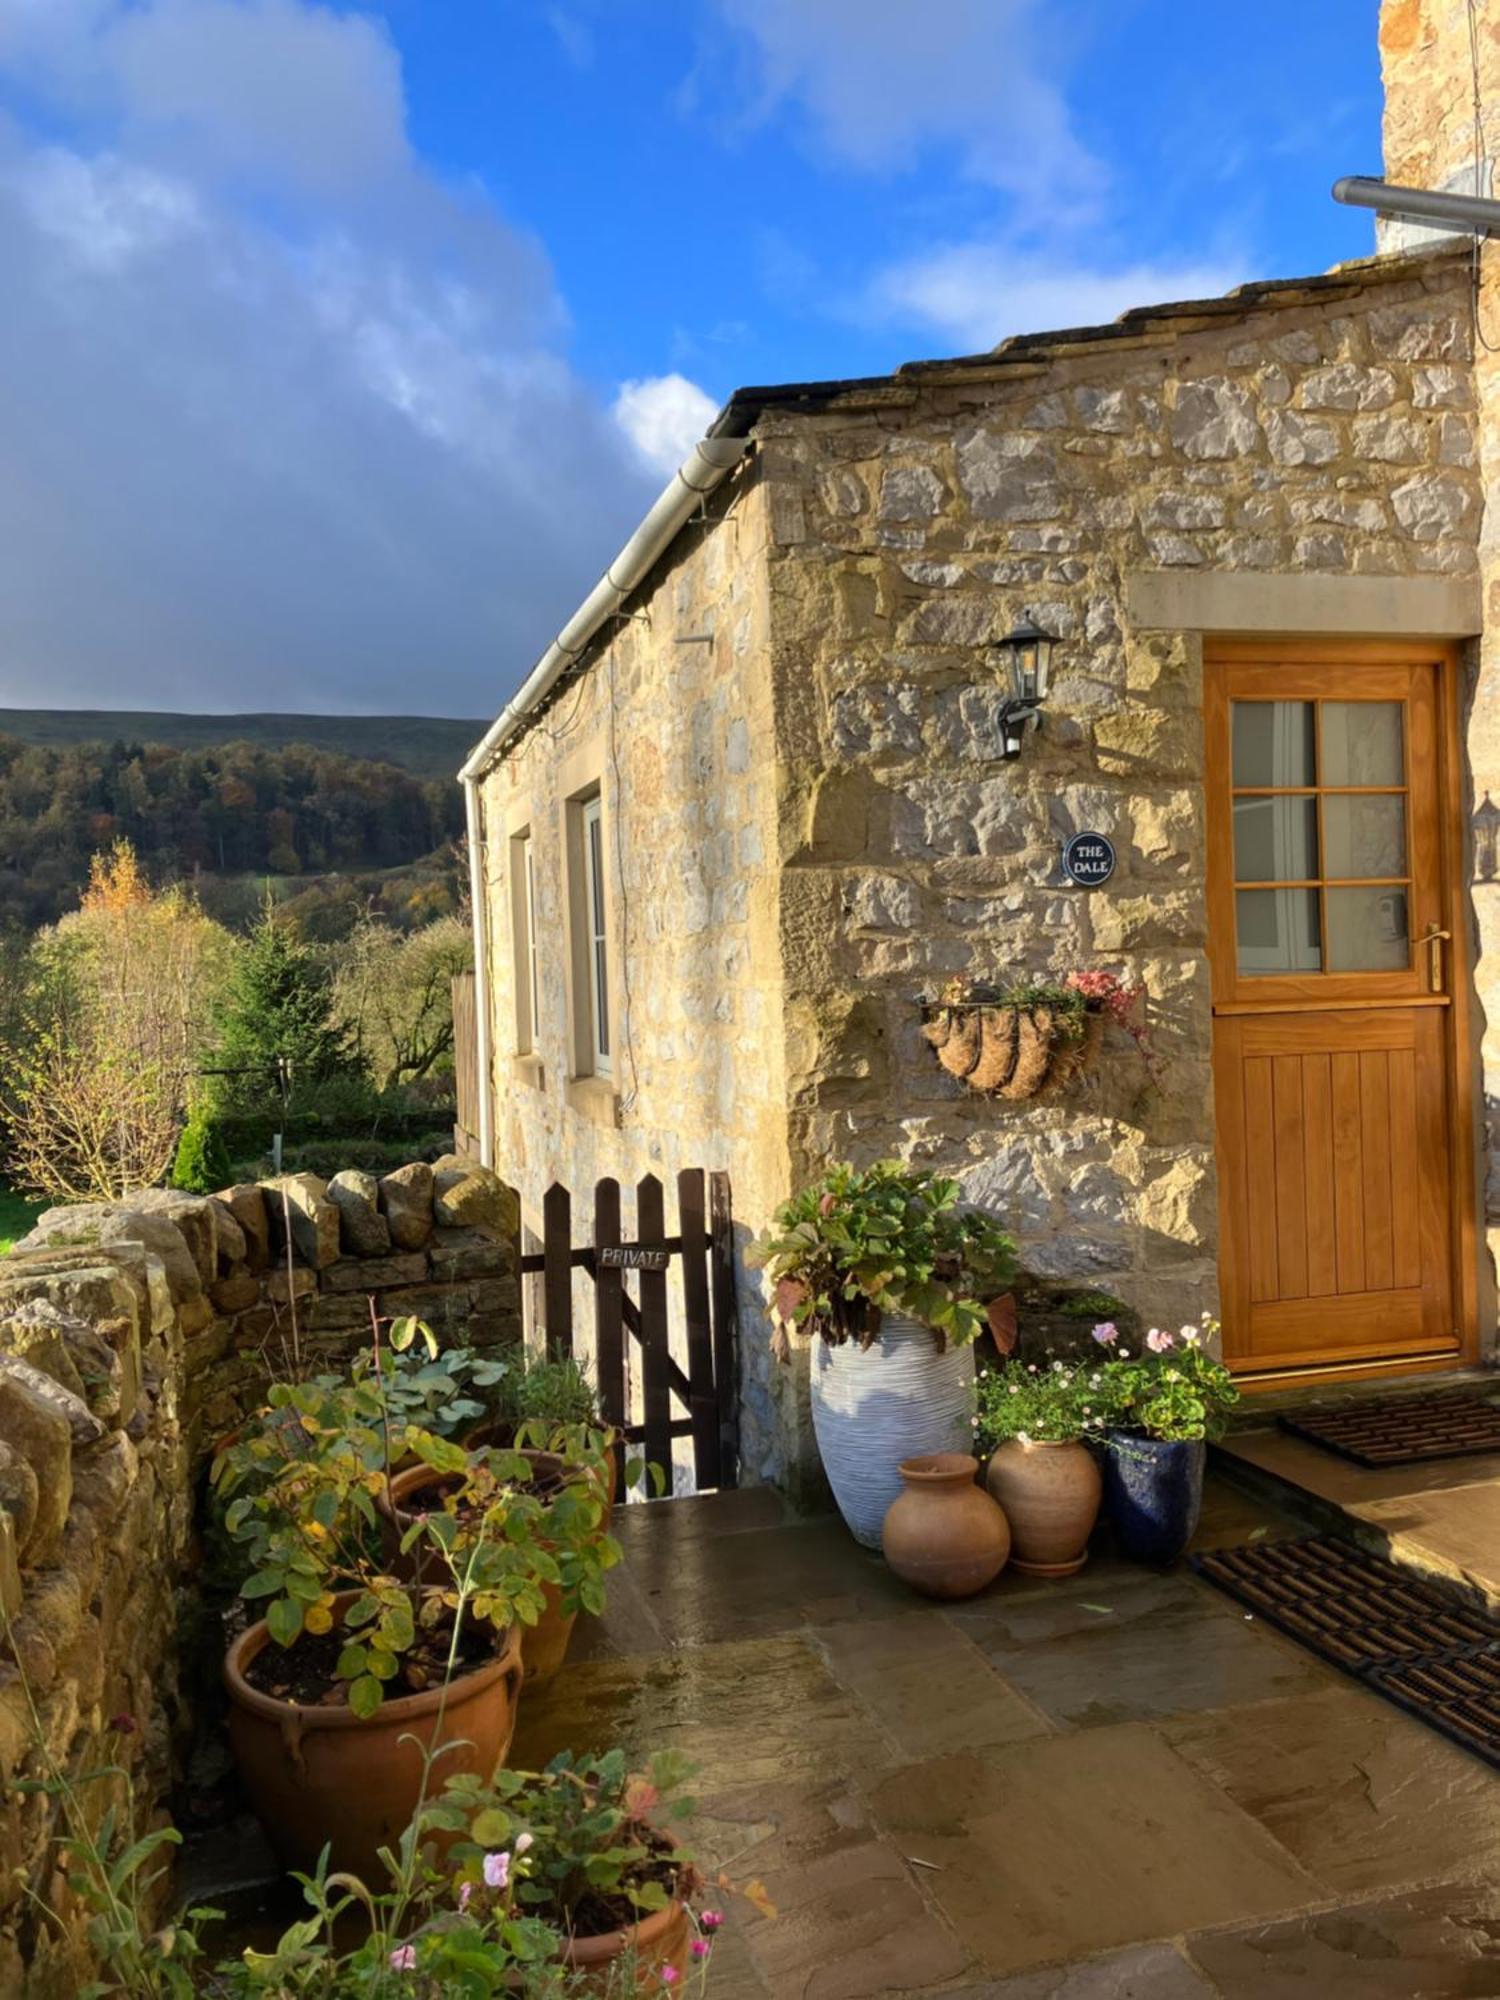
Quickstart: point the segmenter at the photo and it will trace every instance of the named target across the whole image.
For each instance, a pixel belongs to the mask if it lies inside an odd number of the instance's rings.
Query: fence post
[[[716,1171],[709,1176],[710,1267],[713,1335],[713,1366],[720,1435],[719,1484],[725,1489],[738,1484],[739,1417],[738,1412],[738,1330],[731,1184],[728,1172]]]
[[[625,1454],[623,1433],[629,1418],[625,1387],[623,1320],[623,1270],[602,1266],[596,1254],[594,1266],[596,1349],[595,1355],[596,1377],[602,1419],[622,1435],[615,1448],[617,1483],[622,1474]],[[618,1246],[621,1240],[621,1195],[618,1180],[605,1177],[595,1187],[593,1241],[595,1249]]]
[[[700,1490],[718,1487],[720,1480],[721,1443],[714,1377],[710,1308],[704,1172],[700,1169],[685,1169],[678,1173],[678,1202],[694,1460],[695,1482]]]
[[[672,1453],[666,1272],[640,1270],[640,1310],[643,1357],[643,1420],[646,1461],[660,1465],[667,1477],[667,1493],[672,1491]],[[637,1185],[637,1240],[643,1244],[661,1243],[665,1236],[664,1196],[662,1184],[655,1175],[646,1175]]]
[[[544,1301],[546,1348],[550,1359],[565,1359],[573,1354],[572,1319],[572,1244],[571,1201],[568,1189],[554,1182],[543,1197]]]

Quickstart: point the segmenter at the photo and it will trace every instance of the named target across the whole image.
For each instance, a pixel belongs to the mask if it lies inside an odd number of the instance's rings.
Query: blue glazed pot
[[[1112,1524],[1119,1552],[1128,1560],[1151,1566],[1168,1567],[1181,1557],[1195,1533],[1201,1511],[1206,1453],[1204,1441],[1164,1441],[1124,1432],[1110,1432],[1104,1459],[1104,1509]]]

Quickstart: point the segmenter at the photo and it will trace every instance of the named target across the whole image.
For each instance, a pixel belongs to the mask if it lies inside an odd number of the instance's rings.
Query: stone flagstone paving
[[[946,2000],[1442,2000],[1500,1994],[1500,1777],[1322,1665],[1184,1572],[1158,1576],[1101,1556],[1062,1585],[1006,1576],[980,1598],[946,1609],[914,1597],[828,1517],[799,1519],[767,1488],[623,1511],[617,1519],[627,1554],[604,1622],[580,1632],[564,1673],[524,1702],[512,1763],[534,1765],[561,1747],[681,1748],[701,1765],[692,1838],[702,1860],[763,1881],[779,1913],[770,1921],[735,1903],[715,1951],[712,2000],[856,2000],[865,1995],[944,1995]],[[1211,1485],[1200,1546],[1304,1530],[1224,1486]]]

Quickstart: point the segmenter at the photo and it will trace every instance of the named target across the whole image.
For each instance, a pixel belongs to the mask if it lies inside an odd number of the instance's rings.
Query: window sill
[[[528,1053],[514,1056],[511,1060],[511,1074],[515,1080],[541,1090],[545,1084],[545,1064],[538,1055]]]
[[[589,1122],[608,1128],[617,1128],[620,1123],[619,1095],[612,1078],[588,1075],[568,1079],[565,1088],[565,1100],[568,1108]]]

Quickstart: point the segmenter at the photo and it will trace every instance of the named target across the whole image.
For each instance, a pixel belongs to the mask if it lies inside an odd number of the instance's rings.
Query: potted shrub
[[[693,1809],[681,1791],[693,1768],[676,1754],[660,1753],[643,1772],[632,1772],[622,1752],[616,1751],[582,1763],[563,1752],[540,1773],[498,1771],[490,1783],[462,1775],[454,1777],[421,1817],[420,1834],[434,1837],[460,1890],[503,1883],[514,1911],[539,1920],[562,1937],[558,1955],[586,1993],[676,1990],[690,1970],[705,1971],[721,1913],[693,1908],[705,1885],[690,1855],[669,1827]],[[764,1913],[773,1914],[758,1883],[742,1892]]]
[[[1200,1327],[1185,1325],[1176,1333],[1154,1327],[1146,1334],[1143,1350],[1134,1356],[1121,1352],[1112,1326],[1097,1327],[1094,1336],[1117,1356],[1105,1370],[1109,1410],[1104,1469],[1105,1505],[1121,1552],[1130,1560],[1167,1567],[1183,1554],[1196,1529],[1201,1507],[1207,1440],[1221,1435],[1239,1392],[1228,1370],[1208,1349],[1220,1328],[1207,1313]]]
[[[545,1580],[558,1572],[550,1556],[530,1539],[530,1518],[493,1507],[467,1523],[437,1514],[410,1532],[431,1542],[432,1564],[418,1581],[392,1573],[375,1499],[389,1492],[392,1463],[409,1451],[435,1472],[464,1472],[468,1462],[461,1448],[410,1425],[398,1432],[384,1417],[350,1422],[348,1397],[308,1383],[273,1386],[267,1424],[217,1457],[212,1477],[226,1504],[224,1526],[249,1559],[240,1595],[265,1613],[230,1645],[224,1665],[231,1744],[251,1801],[288,1865],[309,1870],[329,1843],[338,1867],[369,1874],[382,1846],[400,1836],[423,1792],[424,1752],[442,1745],[446,1769],[461,1765],[487,1774],[508,1750],[523,1672],[518,1628],[542,1616]]]
[[[923,1032],[945,1070],[978,1093],[1019,1101],[1057,1090],[1092,1065],[1101,1045],[1106,1020],[1113,1020],[1131,1035],[1149,1071],[1155,1070],[1146,1030],[1136,1014],[1144,989],[1106,971],[1074,971],[1061,980],[1029,976],[1004,984],[952,982],[925,1012]]]
[[[979,1442],[990,1453],[985,1485],[1006,1514],[1012,1531],[1012,1566],[1025,1573],[1045,1577],[1069,1576],[1084,1565],[1102,1494],[1101,1474],[1086,1439],[1101,1434],[1105,1417],[1103,1368],[1054,1360],[1048,1364],[1012,1362],[981,1377],[978,1384],[976,1430]]]
[[[568,1458],[594,1455],[602,1444],[605,1454],[598,1464],[607,1505],[618,1498],[621,1470],[632,1483],[639,1475],[639,1465],[624,1466],[621,1440],[600,1418],[596,1391],[583,1367],[572,1357],[545,1356],[513,1365],[497,1384],[484,1419],[469,1429],[464,1440],[472,1447],[507,1447]]]
[[[1006,1294],[1015,1268],[1013,1241],[988,1215],[961,1207],[957,1182],[887,1161],[863,1171],[839,1165],[776,1210],[772,1229],[751,1251],[772,1282],[777,1354],[786,1357],[792,1332],[812,1336],[811,1391],[814,1427],[825,1472],[845,1522],[863,1545],[879,1549],[884,1516],[902,1488],[899,1466],[906,1459],[968,1449],[974,1371],[972,1343],[985,1324],[987,1309]]]
[[[421,1462],[393,1478],[389,1498],[377,1494],[377,1505],[390,1523],[394,1539],[412,1544],[405,1561],[410,1564],[424,1552],[420,1538],[413,1545],[410,1530],[420,1516],[446,1512],[466,1533],[488,1512],[495,1517],[495,1530],[545,1554],[548,1563],[540,1574],[544,1606],[535,1622],[522,1624],[521,1647],[527,1684],[541,1685],[561,1667],[578,1613],[602,1614],[605,1603],[604,1575],[622,1559],[619,1545],[608,1532],[609,1508],[605,1497],[614,1462],[605,1434],[580,1430],[565,1434],[549,1433],[564,1449],[551,1453],[533,1449],[470,1449],[463,1471],[441,1471]]]

